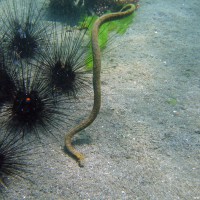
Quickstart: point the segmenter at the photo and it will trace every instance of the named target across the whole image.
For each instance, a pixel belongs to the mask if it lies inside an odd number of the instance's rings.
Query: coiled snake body
[[[66,134],[65,138],[65,142],[66,148],[73,157],[77,160],[78,163],[82,168],[84,159],[84,155],[76,150],[72,145],[72,140],[73,136],[90,125],[95,119],[97,116],[99,112],[101,104],[101,82],[100,78],[101,66],[101,55],[100,48],[98,42],[98,32],[101,25],[108,21],[109,21],[122,18],[131,14],[135,11],[136,8],[134,4],[129,4],[125,6],[124,6],[120,12],[114,13],[106,14],[98,18],[94,24],[92,31],[92,42],[93,62],[93,82],[94,100],[93,107],[89,117],[88,117],[73,128]]]

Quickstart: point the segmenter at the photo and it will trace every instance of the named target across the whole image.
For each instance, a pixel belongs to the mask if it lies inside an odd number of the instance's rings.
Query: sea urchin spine
[[[3,190],[3,188],[7,187],[8,179],[13,178],[13,179],[18,178],[23,178],[27,179],[25,174],[29,171],[27,166],[31,166],[30,161],[29,145],[28,144],[23,142],[21,137],[13,137],[9,135],[6,136],[3,136],[3,139],[1,136],[0,145],[0,194]]]

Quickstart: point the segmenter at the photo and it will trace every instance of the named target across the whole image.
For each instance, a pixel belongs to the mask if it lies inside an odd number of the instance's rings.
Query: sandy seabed
[[[94,123],[75,139],[76,148],[86,155],[85,168],[80,168],[75,161],[63,153],[60,146],[52,144],[43,149],[43,153],[35,159],[36,168],[31,176],[32,183],[25,181],[13,183],[5,199],[14,200],[80,200],[133,200],[137,199],[146,200],[175,200],[180,199],[191,200],[200,199],[200,59],[199,55],[200,49],[200,0],[195,0],[140,0],[140,7],[134,22],[125,34],[114,41],[121,46],[103,56],[102,88],[103,94],[101,111]],[[84,142],[76,142],[76,140],[81,140]]]

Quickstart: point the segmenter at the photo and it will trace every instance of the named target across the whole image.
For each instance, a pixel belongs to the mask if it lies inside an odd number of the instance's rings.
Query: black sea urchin
[[[6,132],[16,134],[22,135],[23,137],[32,133],[38,137],[41,137],[47,134],[52,135],[56,137],[53,133],[53,129],[57,131],[57,135],[65,120],[66,121],[65,117],[67,114],[64,117],[62,110],[56,105],[51,92],[48,85],[44,80],[39,70],[31,65],[21,63],[12,67],[18,69],[18,78],[15,79],[15,83],[16,89],[15,89],[12,102],[7,102],[2,105],[2,110],[0,114],[0,122],[2,127],[5,128]],[[58,102],[58,104],[62,101],[61,97]]]
[[[21,137],[12,137],[8,135],[6,136],[1,137],[0,142],[0,193],[2,192],[3,188],[7,187],[11,179],[22,178],[28,179],[26,177],[26,173],[29,172],[28,167],[29,166],[31,166],[30,161],[29,145],[26,142],[26,144],[22,141]]]
[[[48,33],[47,35],[48,25],[42,24],[42,17],[43,15],[41,7],[40,9],[36,6],[35,1],[29,0],[21,0],[17,1],[13,0],[8,0],[1,4],[2,13],[0,18],[3,24],[2,25],[0,33],[3,37],[2,41],[2,45],[5,50],[11,58],[18,59],[29,59],[33,58],[41,53],[45,48],[48,43]]]
[[[61,28],[54,26],[53,34],[53,39],[51,43],[49,48],[46,53],[42,54],[42,58],[40,61],[40,65],[44,70],[44,75],[47,81],[51,87],[54,95],[61,92],[66,94],[70,97],[71,96],[76,97],[79,91],[87,90],[90,85],[89,77],[90,75],[90,70],[87,70],[86,66],[92,59],[92,57],[87,57],[89,49],[89,43],[85,38],[87,30],[84,25],[84,23],[79,27],[61,27]]]

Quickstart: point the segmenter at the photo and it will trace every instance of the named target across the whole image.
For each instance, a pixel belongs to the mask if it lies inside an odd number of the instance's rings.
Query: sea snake
[[[127,16],[131,14],[135,11],[136,7],[134,4],[128,4],[123,7],[119,12],[106,14],[98,18],[95,22],[92,31],[92,39],[91,37],[92,42],[93,64],[93,83],[94,101],[92,110],[89,116],[81,122],[78,124],[67,133],[65,137],[65,145],[67,150],[77,161],[80,167],[84,166],[83,160],[84,162],[84,155],[76,150],[72,145],[72,140],[73,136],[90,125],[95,119],[97,116],[99,112],[101,104],[101,82],[100,78],[101,68],[101,56],[100,47],[98,43],[98,32],[102,24],[103,24],[109,21],[122,18]]]

